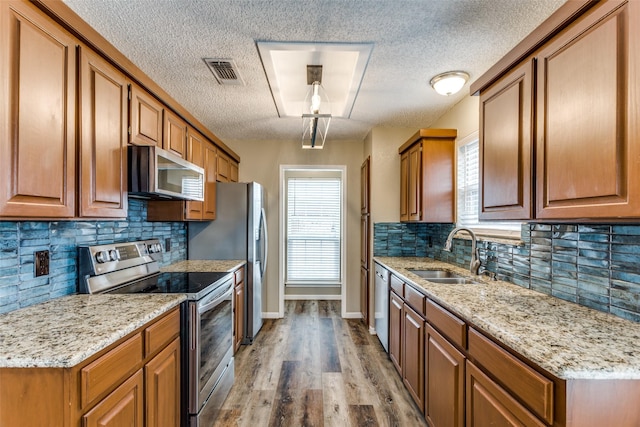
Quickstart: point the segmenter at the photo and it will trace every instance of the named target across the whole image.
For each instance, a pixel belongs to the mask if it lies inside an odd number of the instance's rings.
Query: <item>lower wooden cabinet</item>
[[[403,300],[394,291],[390,292],[389,307],[389,356],[397,371],[402,375],[402,346],[403,312]]]
[[[146,401],[146,427],[171,427],[180,425],[180,342],[177,338],[149,362],[144,368]]]
[[[234,312],[234,352],[236,352],[241,346],[244,336],[245,310],[245,292],[244,271],[244,267],[243,267],[235,271],[235,289]]]
[[[486,375],[471,362],[467,362],[466,387],[466,405],[467,427],[482,427],[486,426],[505,427],[519,426],[530,427],[542,427],[546,425],[538,420],[534,415],[521,405],[503,389]]]
[[[431,426],[452,427],[464,427],[465,373],[465,356],[459,351],[432,327],[426,324],[424,345],[425,365],[425,402],[424,407],[425,417]]]
[[[425,364],[424,353],[424,337],[425,321],[413,310],[407,304],[403,304],[403,324],[402,355],[403,359],[402,368],[402,376],[403,382],[420,410],[424,412],[424,368]]]
[[[119,427],[123,426],[140,427],[144,426],[144,421],[143,374],[140,369],[132,376],[86,414],[82,418],[83,427]]]

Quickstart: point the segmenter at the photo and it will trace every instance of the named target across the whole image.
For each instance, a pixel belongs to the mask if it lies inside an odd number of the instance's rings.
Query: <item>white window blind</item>
[[[480,189],[479,168],[479,143],[477,138],[470,142],[459,146],[458,150],[457,177],[457,226],[463,226],[472,228],[479,234],[489,234],[500,235],[506,237],[519,237],[521,225],[519,222],[507,222],[479,221],[479,193]]]
[[[302,285],[333,284],[340,282],[341,238],[341,180],[337,178],[299,178],[289,177],[287,181],[287,238],[286,283]]]

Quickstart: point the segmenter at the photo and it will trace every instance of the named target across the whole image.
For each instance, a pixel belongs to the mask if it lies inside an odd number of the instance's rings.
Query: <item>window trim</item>
[[[483,240],[491,241],[492,237],[498,239],[512,241],[517,245],[521,243],[521,230],[522,222],[513,221],[514,228],[517,224],[518,229],[514,229],[500,228],[506,222],[480,221],[480,225],[468,226]],[[461,138],[456,138],[455,151],[455,189],[456,211],[456,226],[458,223],[458,159],[460,147],[478,141],[479,145],[479,131],[475,130],[466,136]],[[482,192],[482,180],[479,176],[479,192]],[[481,194],[478,195],[478,203],[481,203]],[[477,170],[481,171],[480,164]],[[492,224],[496,224],[495,228]]]

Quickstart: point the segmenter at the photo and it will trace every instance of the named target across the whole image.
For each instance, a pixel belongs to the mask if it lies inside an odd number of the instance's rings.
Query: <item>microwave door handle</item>
[[[264,237],[263,242],[263,246],[264,250],[262,252],[261,273],[261,277],[264,276],[265,271],[268,257],[268,236],[266,220],[266,213],[264,207],[261,210],[261,224]]]
[[[198,313],[201,314],[208,311],[216,306],[222,301],[228,298],[233,292],[233,282],[230,283],[228,290],[218,297],[214,299],[210,302],[208,302],[202,305],[199,305],[198,309]]]

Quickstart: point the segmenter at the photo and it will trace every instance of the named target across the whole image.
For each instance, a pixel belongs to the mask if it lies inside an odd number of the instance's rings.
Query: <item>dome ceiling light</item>
[[[430,84],[437,93],[444,96],[450,96],[460,91],[469,78],[469,74],[462,71],[451,71],[442,73],[435,76],[430,80]]]

